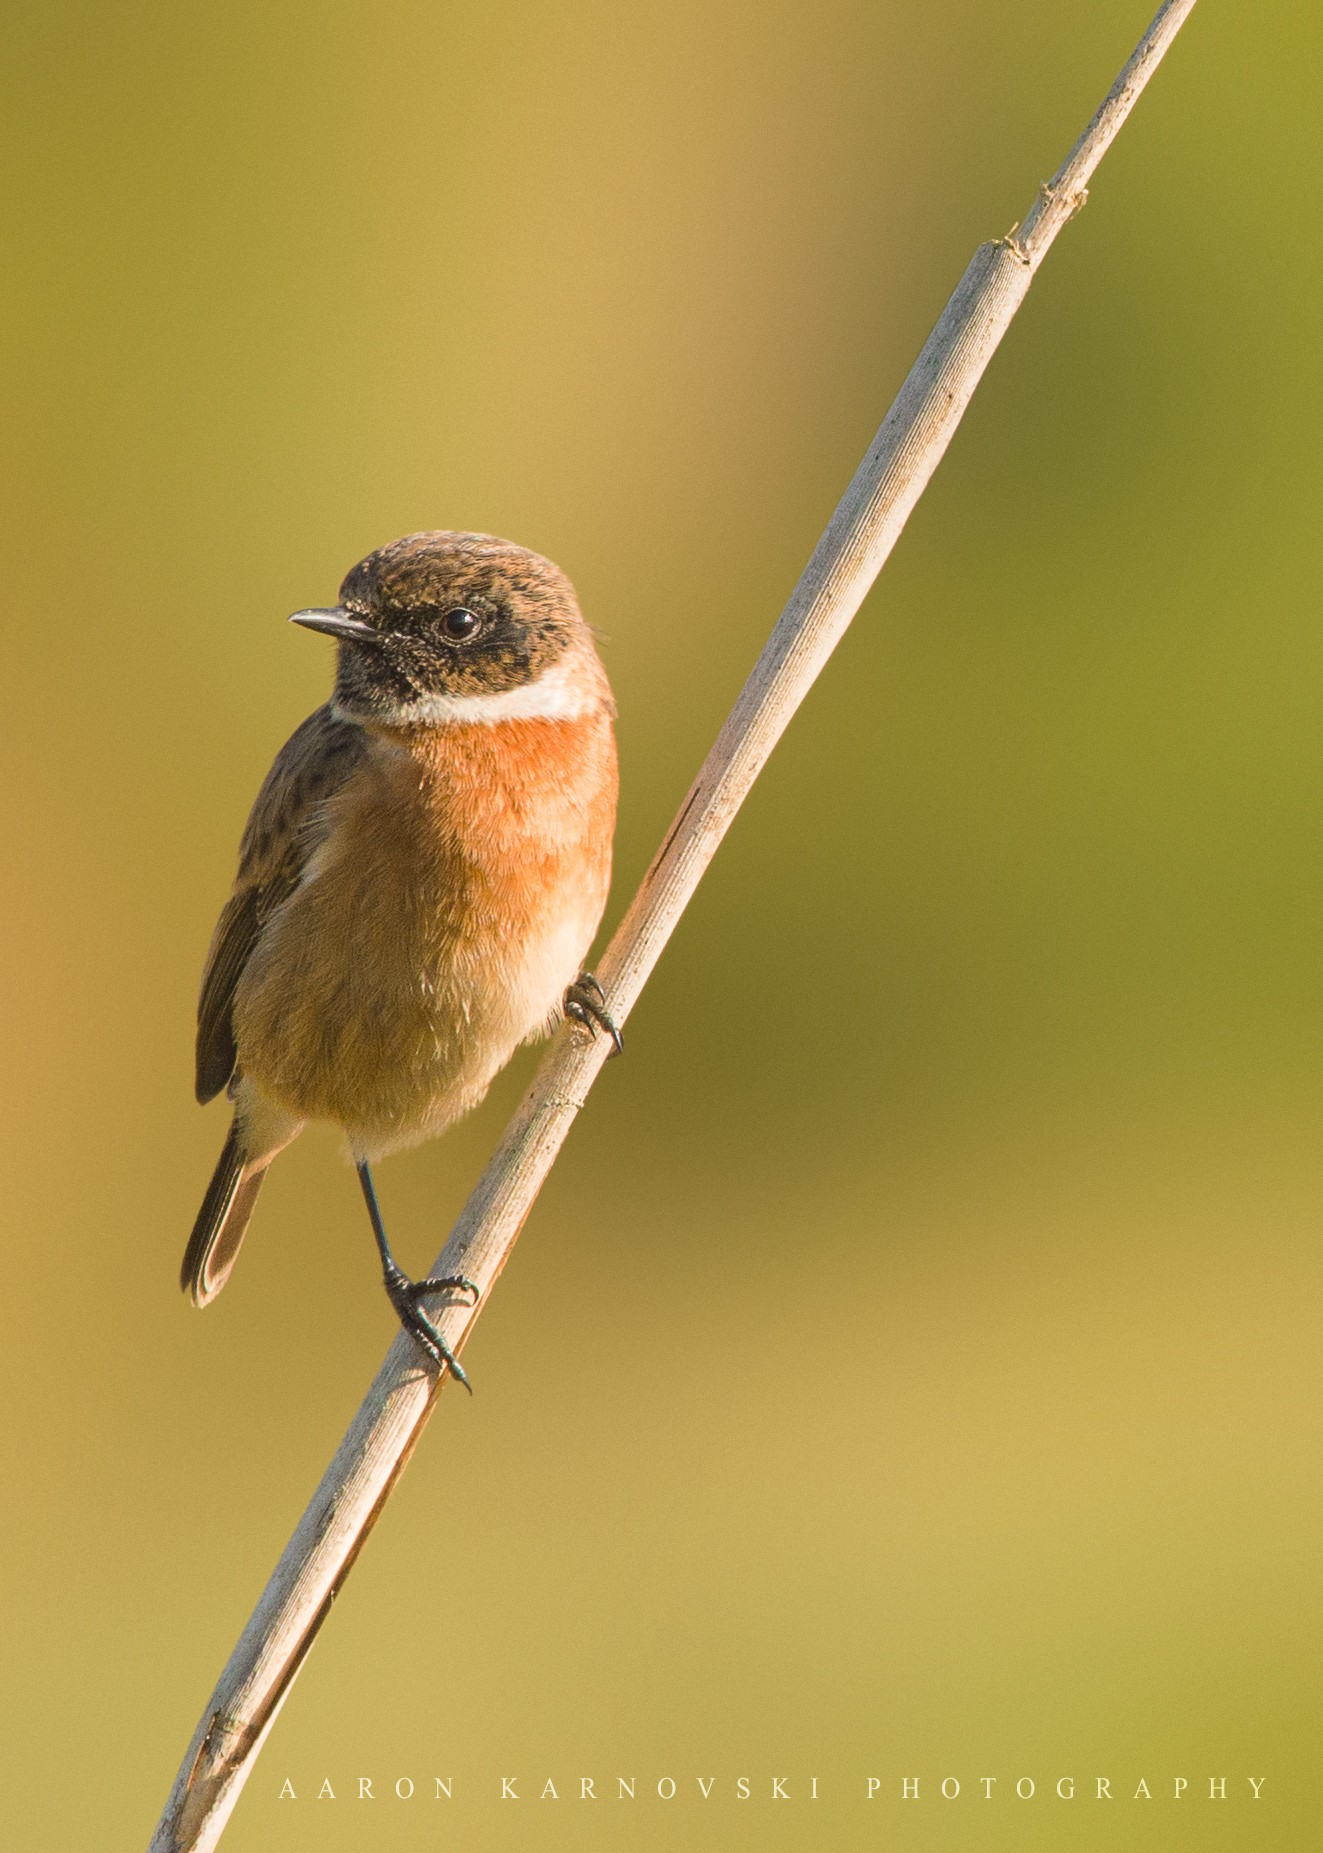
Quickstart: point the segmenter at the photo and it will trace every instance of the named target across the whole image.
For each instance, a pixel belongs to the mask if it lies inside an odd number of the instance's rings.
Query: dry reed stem
[[[978,249],[866,453],[597,970],[611,1013],[623,1023],[744,797],[877,576],[964,413],[970,397],[1057,233],[1084,202],[1089,179],[1196,0],[1167,0],[1067,160],[1010,235]],[[253,1763],[318,1630],[423,1428],[441,1386],[411,1339],[399,1336],[279,1563],[207,1706],[150,1845],[149,1853],[205,1853],[216,1845]],[[563,1025],[431,1272],[467,1275],[480,1286],[484,1306],[548,1171],[604,1060],[610,1044]],[[458,1352],[477,1313],[457,1305],[435,1315]]]

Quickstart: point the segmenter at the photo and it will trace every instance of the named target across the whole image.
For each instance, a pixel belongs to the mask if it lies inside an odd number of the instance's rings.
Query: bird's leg
[[[620,1030],[607,1010],[601,985],[591,972],[584,971],[573,981],[564,994],[563,1009],[565,1015],[592,1031],[599,1027],[611,1038],[614,1047],[608,1059],[623,1052],[623,1038]]]
[[[442,1333],[420,1305],[422,1296],[431,1292],[469,1291],[474,1305],[478,1302],[479,1288],[465,1276],[431,1276],[415,1281],[411,1280],[398,1265],[390,1250],[368,1162],[357,1163],[357,1170],[382,1262],[385,1288],[401,1324],[434,1363],[450,1372],[467,1389],[472,1390],[466,1375]]]

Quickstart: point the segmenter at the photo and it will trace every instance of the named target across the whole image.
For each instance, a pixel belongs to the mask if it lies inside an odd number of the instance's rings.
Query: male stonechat
[[[617,791],[612,692],[570,582],[551,561],[494,536],[428,531],[393,542],[359,562],[342,582],[337,607],[296,612],[291,621],[336,639],[338,662],[333,698],[306,719],[280,751],[259,792],[240,845],[238,877],[211,940],[198,1009],[196,1096],[204,1103],[227,1089],[235,1116],[184,1256],[181,1282],[197,1307],[208,1304],[228,1281],[267,1166],[311,1118],[341,1126],[356,1164],[392,1303],[402,1323],[432,1360],[467,1380],[421,1301],[428,1294],[477,1289],[461,1278],[410,1279],[393,1260],[369,1169],[376,1158],[438,1134],[477,1103],[518,1045],[548,1032],[566,1014],[620,1042],[595,980],[581,969],[607,900]]]

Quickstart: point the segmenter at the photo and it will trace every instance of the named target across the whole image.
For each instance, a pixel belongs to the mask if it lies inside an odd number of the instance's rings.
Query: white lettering
[[[580,1778],[580,1785],[581,1799],[596,1799],[593,1778]]]
[[[317,1799],[336,1799],[329,1778],[325,1778],[321,1788],[318,1793]]]
[[[1141,1778],[1139,1785],[1135,1793],[1134,1799],[1151,1799],[1151,1795],[1146,1780]]]
[[[960,1784],[957,1778],[949,1777],[943,1780],[940,1791],[943,1798],[954,1799],[960,1795]]]
[[[1035,1784],[1033,1779],[1025,1777],[1018,1780],[1016,1786],[1016,1793],[1019,1798],[1024,1799],[1032,1798],[1035,1793]]]
[[[1210,1778],[1209,1794],[1211,1799],[1226,1799],[1226,1777],[1222,1778]]]
[[[985,1777],[979,1779],[984,1789],[984,1795],[986,1799],[991,1799],[992,1788],[998,1778],[994,1777]]]
[[[750,1796],[750,1787],[748,1778],[742,1777],[737,1780],[737,1798],[742,1799],[748,1799]]]
[[[696,1779],[705,1800],[709,1798],[715,1783],[715,1778],[706,1778],[699,1777]]]
[[[636,1779],[618,1778],[618,1799],[628,1798],[635,1799],[635,1791]]]
[[[404,1777],[397,1780],[394,1791],[399,1799],[411,1799],[414,1793],[414,1785],[412,1779]]]
[[[519,1799],[515,1786],[517,1779],[507,1778],[502,1778],[502,1790],[501,1799]]]
[[[543,1790],[540,1795],[540,1799],[560,1799],[552,1779],[548,1778]]]
[[[372,1790],[372,1779],[360,1777],[358,1781],[358,1799],[375,1799]]]
[[[1097,1781],[1096,1799],[1112,1799],[1110,1784],[1110,1779],[1099,1777]]]
[[[917,1799],[919,1795],[919,1781],[917,1777],[902,1779],[902,1799]]]
[[[292,1785],[290,1779],[286,1778],[279,1793],[278,1799],[298,1799]]]
[[[1255,1800],[1259,1799],[1260,1791],[1266,1778],[1256,1778],[1251,1777],[1247,1778],[1253,1789]]]
[[[657,1792],[661,1799],[666,1800],[673,1799],[678,1788],[673,1778],[663,1778],[658,1781]]]
[[[1056,1785],[1056,1794],[1063,1799],[1073,1799],[1075,1794],[1075,1783],[1073,1778],[1060,1778]]]

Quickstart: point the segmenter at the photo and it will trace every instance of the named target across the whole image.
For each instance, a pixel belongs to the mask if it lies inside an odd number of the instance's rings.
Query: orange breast
[[[338,1121],[366,1157],[435,1133],[476,1102],[518,1043],[547,1026],[596,933],[608,890],[617,783],[615,749],[608,715],[602,711],[575,721],[528,720],[378,735],[359,769],[329,804],[326,834],[299,889],[272,915],[236,993],[235,1022],[240,1069],[263,1093],[303,1116]]]

